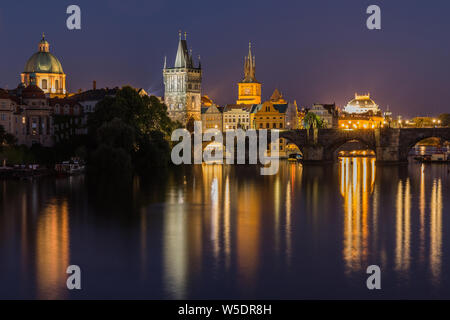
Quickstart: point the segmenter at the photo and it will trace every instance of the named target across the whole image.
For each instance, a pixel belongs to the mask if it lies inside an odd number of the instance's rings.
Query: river
[[[208,165],[179,168],[156,174],[150,183],[136,179],[130,184],[103,185],[84,176],[61,178],[47,178],[34,181],[0,180],[0,298],[75,299],[117,298],[166,299],[348,299],[450,298],[449,260],[450,256],[450,166],[443,164],[420,164],[411,160],[408,166],[376,166],[374,158],[344,158],[332,165],[319,166],[282,162],[277,176],[261,176],[257,166],[230,166]],[[382,273],[382,290],[370,292],[366,286],[366,268],[371,265],[379,265]],[[77,265],[81,267],[82,290],[69,291],[66,287],[68,265]]]

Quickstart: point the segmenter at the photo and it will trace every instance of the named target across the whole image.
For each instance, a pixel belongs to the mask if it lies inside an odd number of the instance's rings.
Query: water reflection
[[[443,209],[442,200],[442,186],[441,179],[435,179],[433,182],[430,205],[431,216],[430,229],[430,265],[433,283],[435,286],[439,285],[441,275],[442,259],[442,207]]]
[[[396,207],[396,246],[395,253],[396,251],[395,267],[397,271],[401,271],[403,276],[408,274],[410,266],[411,234],[411,203],[410,182],[408,178],[405,184],[400,180],[398,184]]]
[[[370,233],[369,226],[370,204],[369,200],[374,190],[375,172],[375,159],[371,158],[340,158],[340,190],[344,200],[344,228],[343,255],[347,273],[361,271],[363,267],[367,265],[369,253],[369,239]],[[372,218],[375,226],[377,223],[375,213]]]
[[[132,186],[133,197],[117,198],[113,192],[104,200],[92,197],[83,180],[62,179],[29,183],[7,181],[0,184],[0,194],[5,201],[0,202],[0,297],[67,298],[73,296],[65,288],[67,267],[71,262],[88,267],[87,274],[105,273],[105,283],[118,278],[117,292],[110,293],[107,286],[94,276],[83,278],[83,294],[87,296],[125,298],[120,292],[132,293],[137,298],[310,298],[313,291],[313,298],[355,296],[363,293],[355,291],[355,283],[364,275],[368,265],[379,264],[391,288],[401,288],[390,297],[427,297],[427,291],[414,288],[443,290],[445,297],[450,297],[450,283],[443,275],[450,248],[444,241],[450,223],[443,216],[445,207],[449,202],[447,166],[411,164],[407,167],[377,167],[373,158],[341,158],[335,166],[304,166],[300,164],[283,162],[276,176],[260,176],[258,167],[213,165],[193,166],[169,173],[162,184],[155,182],[149,187],[135,180]]]
[[[39,299],[60,299],[64,298],[67,292],[65,285],[67,275],[66,270],[69,265],[69,247],[70,243],[69,234],[68,205],[66,200],[59,202],[54,201],[47,206],[39,217],[37,224],[36,245],[36,257],[37,291]]]

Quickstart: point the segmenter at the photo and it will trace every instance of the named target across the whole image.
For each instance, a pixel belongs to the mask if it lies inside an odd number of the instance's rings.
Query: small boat
[[[441,153],[435,153],[428,155],[424,155],[416,157],[414,158],[418,161],[424,163],[450,163],[450,158],[448,154],[443,152]]]
[[[302,160],[303,158],[304,157],[300,154],[296,153],[292,154],[290,154],[288,158],[288,161],[293,162],[298,162]]]
[[[69,161],[64,161],[64,162],[60,164],[56,164],[55,167],[56,172],[60,175],[66,176],[67,175],[75,175],[83,173],[85,169],[85,166],[78,161],[76,160],[73,160]]]

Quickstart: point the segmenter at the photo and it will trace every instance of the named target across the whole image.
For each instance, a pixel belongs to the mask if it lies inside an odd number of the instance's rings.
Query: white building
[[[363,114],[371,112],[375,114],[381,113],[378,105],[370,98],[370,94],[365,95],[361,95],[355,94],[355,99],[351,100],[344,108],[343,112],[350,114]]]

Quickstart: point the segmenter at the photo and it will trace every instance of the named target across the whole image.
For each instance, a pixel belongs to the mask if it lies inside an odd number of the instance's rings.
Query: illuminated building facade
[[[64,74],[62,66],[60,62],[54,55],[50,53],[50,44],[46,41],[44,33],[38,47],[38,51],[30,57],[25,66],[24,72],[21,75],[21,81],[26,86],[31,85],[31,77],[35,77],[35,83],[45,94],[49,94],[52,97],[63,97],[66,93],[66,75]]]
[[[369,113],[376,114],[381,113],[381,112],[378,105],[370,98],[370,94],[365,95],[361,95],[355,94],[355,99],[351,100],[344,108],[343,112],[345,113],[352,114],[364,114]]]
[[[213,105],[202,107],[201,114],[202,126],[203,132],[210,129],[217,129],[221,131],[223,131],[223,123],[222,108],[216,105],[212,104]]]
[[[201,63],[199,62],[197,67],[194,66],[192,52],[188,53],[188,48],[186,34],[184,40],[182,40],[180,31],[178,49],[175,62],[174,67],[168,68],[166,62],[164,62],[163,77],[164,77],[165,93],[164,101],[168,108],[168,112],[171,119],[180,122],[185,125],[193,121],[201,121],[201,106],[202,72]]]
[[[339,128],[348,130],[361,129],[373,129],[380,128],[384,127],[384,118],[380,116],[373,116],[351,115],[344,115],[339,118]]]
[[[351,100],[344,108],[343,112],[339,119],[338,125],[340,129],[350,130],[359,129],[371,129],[380,128],[384,127],[385,123],[382,113],[378,105],[370,98],[370,94],[365,95],[361,95],[355,94],[355,99]]]
[[[282,130],[286,129],[286,114],[288,107],[288,103],[278,104],[273,102],[287,102],[284,100],[278,100],[272,99],[267,101],[262,104],[254,105],[251,110],[251,118],[252,128],[258,130],[266,129],[267,130]],[[286,157],[286,141],[282,137],[279,141],[279,157]]]
[[[316,115],[321,119],[323,120],[324,126],[325,128],[329,128],[329,129],[338,127],[338,124],[339,114],[335,104],[314,104],[310,110],[308,111]]]
[[[238,97],[237,104],[252,105],[261,103],[261,84],[256,79],[255,74],[256,66],[255,57],[252,55],[251,44],[250,42],[248,56],[244,58],[244,77],[242,81],[238,85]]]
[[[239,105],[226,105],[223,110],[223,127],[224,131],[229,131],[239,129],[247,130],[250,129],[251,122],[250,117],[251,106]]]

